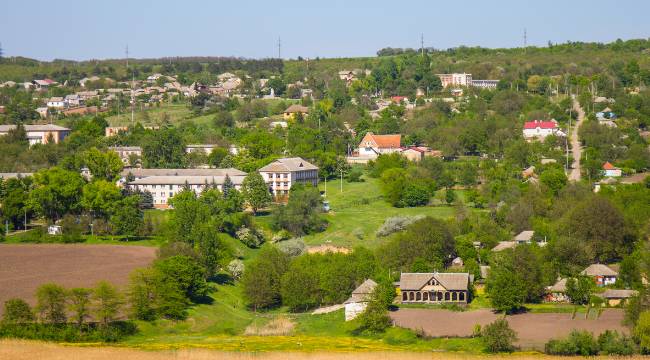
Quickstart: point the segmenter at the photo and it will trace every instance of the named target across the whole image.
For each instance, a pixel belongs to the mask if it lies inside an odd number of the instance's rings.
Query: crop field
[[[570,313],[527,313],[508,316],[506,318],[518,337],[517,345],[523,348],[531,348],[540,349],[549,339],[566,337],[573,329],[586,330],[598,335],[606,330],[615,330],[621,333],[628,334],[629,330],[622,325],[624,315],[621,309],[607,309],[596,319],[586,319],[586,313],[579,313],[574,316]],[[488,309],[462,312],[455,312],[447,310],[419,309],[401,309],[392,313],[391,316],[397,325],[415,330],[422,330],[426,335],[434,337],[467,337],[471,336],[475,325],[485,326],[501,316]]]
[[[129,274],[133,269],[146,266],[155,258],[156,248],[139,246],[59,244],[0,244],[0,303],[15,297],[22,298],[32,304],[36,303],[34,296],[37,287],[45,283],[54,282],[66,287],[90,287],[102,280],[109,281],[119,286],[127,283]]]
[[[206,349],[189,349],[150,351],[114,347],[72,346],[30,341],[12,340],[0,340],[0,358],[11,360],[39,360],[43,359],[54,360],[84,359],[103,360],[204,360],[212,359],[227,360],[361,360],[473,360],[481,359],[500,360],[550,360],[575,359],[575,357],[566,357],[542,355],[537,353],[523,354],[491,355],[487,356],[458,353],[414,352],[377,351],[355,352],[263,352],[259,353],[247,352],[230,352]],[[625,358],[631,360],[643,359],[642,355]],[[598,359],[607,357],[594,357]]]

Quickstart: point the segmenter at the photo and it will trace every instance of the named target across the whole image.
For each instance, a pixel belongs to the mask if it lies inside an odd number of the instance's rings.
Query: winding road
[[[572,96],[573,105],[573,109],[577,114],[577,120],[573,128],[569,130],[570,135],[571,149],[573,158],[573,162],[568,177],[570,181],[580,181],[581,177],[581,171],[580,162],[582,149],[581,145],[579,141],[578,130],[582,124],[585,118],[585,113],[576,99],[575,96]]]

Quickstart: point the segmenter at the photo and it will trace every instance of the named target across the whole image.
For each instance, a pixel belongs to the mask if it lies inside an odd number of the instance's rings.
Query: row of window
[[[407,292],[402,292],[402,301],[465,301],[465,292],[444,292],[440,291],[434,292],[418,292],[411,291]]]

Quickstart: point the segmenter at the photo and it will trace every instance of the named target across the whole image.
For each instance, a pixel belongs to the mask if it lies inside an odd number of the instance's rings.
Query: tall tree
[[[280,304],[281,300],[281,279],[288,269],[289,261],[288,257],[275,247],[269,246],[264,246],[260,253],[247,268],[242,278],[242,282],[244,289],[244,293],[250,306],[257,310],[271,307]]]
[[[59,219],[65,214],[79,210],[80,200],[84,183],[83,179],[79,173],[72,171],[68,171],[54,166],[53,168],[42,170],[34,174],[34,188],[30,193],[29,203],[31,208],[41,215],[52,221]]]
[[[85,152],[84,159],[85,163],[93,177],[93,180],[104,180],[110,182],[114,182],[118,177],[123,167],[123,163],[117,154],[112,151],[102,152],[94,147]]]
[[[88,318],[90,313],[90,306],[91,294],[94,292],[90,289],[84,288],[74,288],[69,291],[68,297],[69,309],[71,311],[76,322],[79,327],[82,325],[86,318]]]
[[[258,210],[269,205],[272,199],[268,186],[265,182],[261,174],[257,172],[251,172],[244,178],[242,185],[242,191],[245,199],[255,215],[256,215]]]
[[[97,320],[105,327],[116,317],[120,310],[123,303],[121,295],[116,287],[105,281],[100,281],[93,291],[93,298],[95,305],[94,310],[94,314]]]
[[[36,308],[40,315],[42,321],[52,324],[65,323],[66,319],[66,311],[65,307],[67,291],[59,285],[52,283],[40,285],[36,292],[37,304]]]

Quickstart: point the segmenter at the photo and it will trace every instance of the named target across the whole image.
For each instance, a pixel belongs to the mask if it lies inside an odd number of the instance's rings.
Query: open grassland
[[[0,340],[0,358],[10,360],[79,360],[83,359],[104,360],[206,360],[210,359],[229,360],[362,360],[474,360],[486,358],[493,360],[553,360],[570,359],[570,357],[549,356],[535,353],[496,355],[478,355],[459,353],[441,353],[426,351],[416,352],[416,350],[404,351],[393,351],[387,350],[379,351],[333,352],[318,351],[310,352],[303,351],[283,352],[263,352],[259,353],[242,351],[238,352],[191,348],[150,351],[112,347],[100,347],[88,346],[80,347],[30,341],[8,340]],[[642,360],[643,356],[634,356],[625,358],[631,360]]]
[[[0,304],[9,299],[17,297],[24,299],[33,305],[35,301],[34,295],[37,287],[45,283],[55,282],[66,287],[90,287],[102,280],[109,281],[119,286],[127,283],[130,272],[135,268],[147,266],[155,257],[156,249],[152,247],[129,246],[89,245],[65,244],[0,244]]]
[[[405,216],[424,215],[444,219],[453,216],[454,209],[449,206],[432,206],[408,208],[394,208],[384,200],[379,185],[379,180],[366,177],[364,182],[355,183],[343,182],[343,191],[340,190],[340,181],[331,181],[327,183],[327,195],[324,199],[330,202],[331,211],[325,217],[329,223],[328,228],[323,232],[309,235],[304,237],[304,241],[309,245],[318,245],[328,243],[339,246],[352,247],[361,245],[371,248],[381,245],[383,239],[376,236],[377,231],[387,218],[395,216]],[[270,216],[260,216],[256,220],[265,227],[270,223]],[[320,182],[319,186],[321,191],[325,191],[325,184]]]

